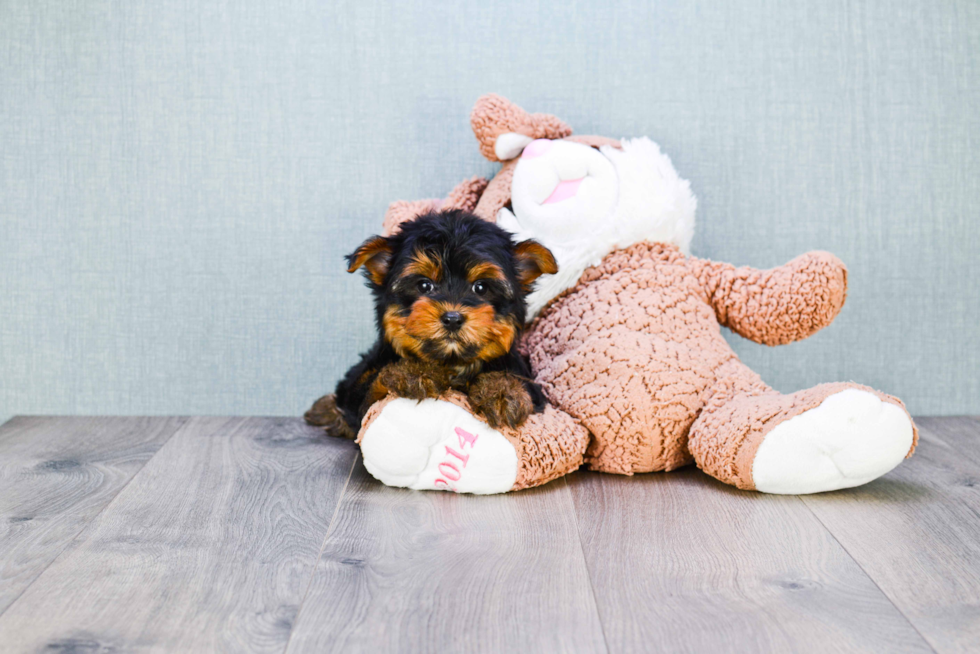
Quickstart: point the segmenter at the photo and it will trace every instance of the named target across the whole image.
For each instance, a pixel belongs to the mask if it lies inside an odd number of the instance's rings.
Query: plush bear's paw
[[[754,458],[752,471],[756,490],[778,494],[807,494],[853,487],[868,483],[895,468],[909,452],[913,441],[913,426],[906,412],[898,406],[881,400],[872,393],[852,388],[830,395],[818,406],[779,424],[766,435]]]
[[[366,428],[361,441],[361,450],[366,469],[377,479],[387,485],[422,490],[448,490],[467,493],[486,494],[506,492],[514,486],[518,471],[518,459],[514,446],[502,434],[474,417],[461,407],[447,401],[428,399],[420,402],[399,398],[389,402]]]

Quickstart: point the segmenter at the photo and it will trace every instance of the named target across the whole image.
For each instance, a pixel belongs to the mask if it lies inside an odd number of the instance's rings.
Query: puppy
[[[334,394],[321,397],[305,415],[307,423],[324,427],[330,435],[355,438],[368,407],[388,394],[419,400],[437,397],[449,388],[467,393],[472,409],[483,416],[492,427],[521,425],[531,413],[543,410],[546,401],[540,387],[532,382],[529,366],[516,350],[526,315],[526,298],[538,276],[558,272],[552,252],[532,239],[515,244],[508,232],[467,212],[429,213],[401,226],[401,231],[392,237],[373,236],[347,257],[349,273],[362,268],[375,300],[378,340],[338,384]]]

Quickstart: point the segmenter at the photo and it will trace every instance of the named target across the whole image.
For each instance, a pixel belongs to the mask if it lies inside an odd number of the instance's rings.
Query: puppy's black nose
[[[455,331],[461,328],[466,318],[458,311],[450,311],[445,313],[441,317],[441,321],[447,330],[451,331]]]

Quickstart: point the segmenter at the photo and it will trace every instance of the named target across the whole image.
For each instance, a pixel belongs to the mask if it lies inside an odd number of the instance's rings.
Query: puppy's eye
[[[472,286],[472,291],[476,294],[482,296],[488,291],[488,287],[486,283],[482,281],[475,281]]]
[[[424,295],[431,293],[434,289],[434,285],[431,281],[427,279],[423,279],[418,282],[417,285],[418,292]]]

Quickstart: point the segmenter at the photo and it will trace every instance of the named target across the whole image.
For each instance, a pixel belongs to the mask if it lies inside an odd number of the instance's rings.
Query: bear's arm
[[[690,258],[689,262],[720,323],[742,336],[758,343],[769,345],[780,345],[804,339],[831,323],[844,304],[847,286],[847,270],[843,262],[831,253],[816,251],[801,255],[781,266],[767,270],[739,267],[726,263]]]

